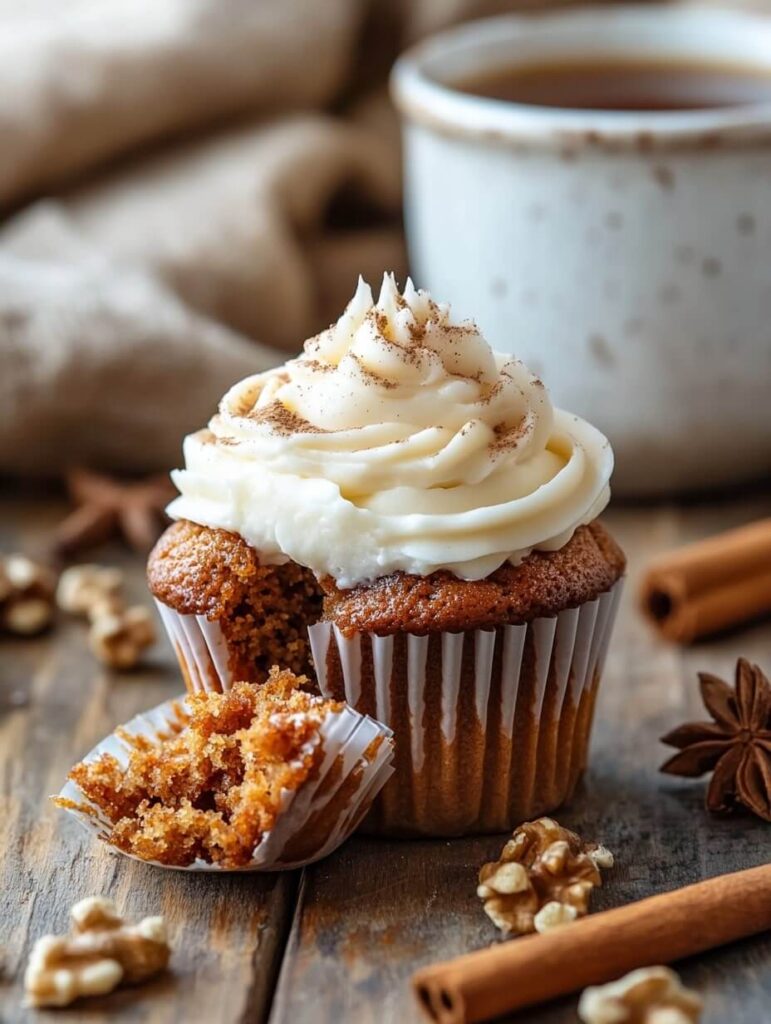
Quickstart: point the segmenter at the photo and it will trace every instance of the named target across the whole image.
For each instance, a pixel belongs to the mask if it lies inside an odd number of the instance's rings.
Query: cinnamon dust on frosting
[[[287,408],[279,401],[274,401],[269,405],[252,411],[247,414],[254,422],[264,424],[276,433],[282,436],[287,436],[298,433],[323,433],[323,428],[317,426]]]
[[[607,503],[612,454],[605,438],[588,423],[552,407],[546,388],[517,358],[494,352],[472,322],[454,323],[448,308],[408,282],[400,295],[393,277],[386,275],[377,303],[363,280],[338,322],[305,343],[303,354],[279,368],[245,379],[227,393],[209,427],[214,444],[206,443],[206,431],[191,435],[185,442],[185,468],[173,475],[182,495],[169,509],[174,516],[239,533],[269,560],[294,560],[346,587],[398,570],[420,575],[446,568],[465,579],[482,579],[506,561],[518,562],[533,549],[552,550],[565,544],[579,525],[591,521]]]

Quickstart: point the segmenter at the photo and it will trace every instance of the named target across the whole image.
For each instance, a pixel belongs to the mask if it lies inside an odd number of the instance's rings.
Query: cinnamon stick
[[[663,556],[649,568],[643,581],[641,596],[642,607],[656,627],[669,640],[685,643],[739,624],[771,611],[771,519],[765,519],[686,546]]]
[[[412,980],[414,991],[426,1017],[437,1024],[471,1024],[561,996],[591,984],[608,982],[635,968],[675,961],[771,928],[771,864],[725,875],[578,920],[541,935],[527,936],[417,971]]]

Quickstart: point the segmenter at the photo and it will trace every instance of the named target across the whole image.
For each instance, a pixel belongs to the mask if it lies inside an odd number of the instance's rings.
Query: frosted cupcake
[[[473,323],[454,323],[448,309],[407,283],[403,296],[386,276],[377,304],[363,282],[339,322],[305,344],[303,355],[282,367],[244,380],[227,393],[208,428],[185,439],[185,469],[173,475],[181,494],[169,510],[177,520],[150,557],[149,579],[192,689],[226,689],[235,677],[261,683],[273,660],[307,672],[311,656],[320,690],[392,726],[396,736],[395,774],[379,798],[369,825],[389,833],[439,835],[503,830],[568,800],[584,768],[597,687],[614,615],[625,558],[596,518],[608,502],[612,455],[607,440],[591,425],[552,406],[544,385],[515,358],[493,352]]]

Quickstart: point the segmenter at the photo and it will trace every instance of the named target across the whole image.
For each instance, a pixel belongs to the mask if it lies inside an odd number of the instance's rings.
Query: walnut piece
[[[586,988],[579,1001],[578,1014],[583,1024],[695,1024],[700,1018],[703,1003],[698,995],[682,986],[678,975],[668,967],[659,966],[638,969],[611,983],[602,986]]]
[[[134,984],[144,981],[167,967],[171,953],[163,917],[148,917],[131,926],[118,915],[113,901],[100,897],[92,897],[80,901],[71,909],[72,931],[68,936],[45,936],[37,941],[31,953],[24,980],[27,1006],[67,1006],[79,997],[107,994],[121,984]]]
[[[124,609],[105,609],[93,618],[89,633],[89,645],[94,655],[102,662],[110,667],[118,669],[128,669],[134,667],[139,660],[144,649],[152,645],[156,639],[155,625],[151,612],[145,606],[135,606]]]
[[[56,593],[57,604],[61,610],[70,614],[91,617],[106,604],[117,609],[119,598],[124,582],[124,574],[118,568],[91,564],[81,564],[72,566],[64,570],[60,577]]]
[[[614,865],[614,857],[610,850],[603,846],[598,844],[588,844],[586,847],[586,852],[592,861],[598,869],[611,869]]]
[[[0,605],[13,593],[13,585],[7,571],[4,560],[0,560]]]
[[[576,907],[568,903],[561,903],[557,901],[550,901],[543,905],[533,918],[534,927],[537,932],[544,933],[565,924],[577,919],[578,911]]]
[[[608,850],[593,843],[584,843],[578,835],[562,827],[552,819],[545,817],[518,827],[503,848],[499,861],[485,864],[480,871],[477,892],[484,904],[485,911],[497,928],[507,934],[523,934],[558,927],[586,914],[592,889],[601,884],[600,867],[612,867],[613,857]]]
[[[96,564],[82,564],[70,567],[62,573],[56,593],[57,603],[62,610],[71,614],[84,616],[90,621],[89,644],[92,653],[103,663],[115,669],[129,669],[137,664],[144,649],[156,641],[156,633],[153,617],[147,609],[141,606],[127,607],[122,595],[124,575],[120,569]]]
[[[3,558],[0,563],[0,629],[23,636],[39,633],[50,625],[54,611],[54,575],[45,567],[22,555],[14,554]]]

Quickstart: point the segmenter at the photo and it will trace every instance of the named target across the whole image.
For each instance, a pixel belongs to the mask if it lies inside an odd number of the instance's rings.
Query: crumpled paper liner
[[[596,693],[622,589],[622,581],[585,605],[522,625],[430,636],[357,634],[347,638],[332,623],[317,623],[308,630],[321,693],[347,703],[392,727],[396,738],[395,776],[382,791],[365,825],[369,830],[402,835],[451,835],[504,831],[527,819],[557,808],[571,796],[586,764]]]
[[[392,774],[393,743],[391,729],[345,706],[340,712],[329,712],[322,724],[315,742],[323,744],[323,757],[316,773],[296,790],[283,792],[280,813],[274,828],[265,835],[254,851],[252,863],[242,868],[228,868],[198,860],[187,866],[166,865],[155,861],[142,861],[162,867],[191,871],[270,871],[301,867],[329,855],[348,838],[360,823],[378,792]],[[180,697],[136,716],[122,728],[127,734],[154,739],[178,731],[186,716],[186,697]],[[94,813],[67,807],[89,832],[104,840],[112,825],[71,779],[62,789],[58,797],[71,802],[88,806]],[[96,745],[83,759],[89,762],[106,753],[112,754],[122,766],[127,765],[131,746],[114,732]]]

